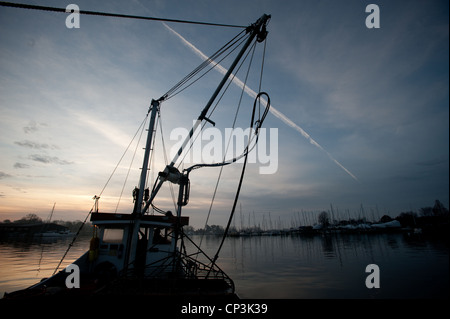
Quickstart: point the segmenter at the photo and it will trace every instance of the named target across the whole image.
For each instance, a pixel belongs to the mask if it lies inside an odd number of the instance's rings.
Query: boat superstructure
[[[23,297],[59,294],[104,294],[134,295],[235,296],[234,282],[219,267],[216,262],[218,254],[211,259],[183,232],[183,227],[189,225],[189,217],[182,215],[182,208],[188,204],[190,191],[190,172],[195,169],[208,166],[224,166],[235,162],[237,158],[225,162],[213,164],[198,164],[180,171],[175,164],[195,132],[202,122],[214,123],[208,116],[208,112],[224,86],[232,78],[235,68],[250,46],[265,40],[267,34],[266,25],[270,19],[270,15],[264,15],[245,30],[247,36],[233,62],[195,122],[189,134],[172,161],[159,173],[152,189],[146,188],[148,180],[147,175],[154,137],[156,119],[162,104],[167,98],[167,94],[151,102],[148,112],[149,122],[146,144],[139,184],[133,191],[134,210],[128,214],[108,213],[98,211],[98,196],[94,197],[96,202],[89,215],[94,228],[89,250],[72,264],[79,267],[81,284],[79,289],[67,289],[67,272],[63,270],[24,290],[10,294],[8,297]],[[176,201],[176,210],[172,211],[159,209],[157,215],[148,212],[162,185],[167,182],[178,187],[178,197]],[[260,93],[256,98],[251,121],[256,136],[271,102],[266,102],[265,110],[259,118],[255,115],[256,102],[266,93]],[[189,254],[186,250],[186,242],[199,249],[196,254]],[[248,147],[241,157],[246,157],[250,149]],[[242,172],[239,190],[243,177]],[[230,217],[227,230],[231,221]]]

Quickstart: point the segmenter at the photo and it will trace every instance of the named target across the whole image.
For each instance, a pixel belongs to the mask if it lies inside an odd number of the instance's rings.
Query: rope
[[[80,226],[77,232],[72,240],[64,254],[59,262],[52,275],[56,275],[55,274],[59,268],[66,256],[69,251],[75,242],[83,227],[87,221],[88,218],[91,214],[94,208],[95,204],[94,205],[89,212],[86,217],[82,224]]]
[[[251,51],[249,51],[239,65],[236,72],[232,74],[227,85],[225,87],[219,98],[218,98],[213,107],[208,115],[208,118],[211,118],[213,113],[214,113],[230,86],[239,72],[241,68],[245,62],[250,52]],[[197,139],[200,135],[200,133],[203,129],[207,122],[203,122],[201,128],[196,136],[191,143],[189,148],[184,156],[180,162],[178,166],[179,167],[189,152],[190,149],[192,149],[193,145]],[[237,47],[236,47],[221,60],[216,63],[211,69],[215,67],[220,64],[223,60],[225,58],[234,51]],[[233,123],[233,129],[234,127],[237,115],[237,112],[235,115],[235,119]],[[241,97],[242,99],[243,90],[241,93]],[[243,43],[245,41],[242,41],[239,45]],[[257,45],[255,41],[254,46]],[[185,171],[186,171],[190,169],[185,169]],[[239,106],[237,111],[238,112],[239,110]],[[239,101],[239,105],[240,107],[240,103]],[[210,70],[206,71],[209,72]],[[195,80],[196,81],[199,79]],[[215,165],[214,163],[213,166]]]
[[[130,164],[128,169],[127,174],[124,181],[120,195],[116,206],[115,212],[116,214],[118,209],[124,190],[124,189],[128,180],[129,175],[134,161],[141,138],[144,131],[146,121],[148,117],[149,116],[146,116],[144,122],[141,126],[142,126],[141,132],[134,151]]]
[[[232,83],[242,67],[249,55],[251,50],[249,50],[246,55],[237,68],[236,72],[232,74],[232,76],[229,80],[228,84],[226,85],[224,89],[208,116],[208,118],[211,118],[214,112]],[[209,164],[197,164],[183,170],[188,172],[195,169],[202,167],[211,167],[228,165],[243,157],[241,156],[235,160],[232,160],[225,164],[225,159],[224,157],[223,162],[219,163]],[[198,133],[192,140],[189,147],[186,151],[178,166],[179,167],[189,153],[200,134],[207,122],[203,122],[201,128]],[[239,104],[238,108],[236,112],[233,124],[233,128],[234,128],[243,94],[244,88],[241,93]],[[252,46],[256,47],[256,41]],[[230,139],[228,144],[229,146]],[[252,57],[253,60],[253,54]]]
[[[242,31],[221,48],[205,60],[200,65],[187,75],[175,85],[163,96],[165,101],[176,95],[180,93],[195,83],[207,74],[218,65],[233,52],[243,43],[244,43],[247,37],[242,33],[245,31]],[[200,76],[189,84],[188,84],[183,88],[179,89],[181,87],[210,64],[214,63],[214,65]],[[229,50],[230,52],[217,62],[214,61],[223,54]]]
[[[165,164],[167,166],[169,163],[167,156],[167,152],[165,144],[164,136],[163,132],[161,116],[160,109],[158,112],[159,125],[160,129],[161,143],[162,141],[163,152]],[[169,183],[169,186],[172,199],[174,207],[174,211],[176,211],[177,210],[177,206],[174,192],[172,183]]]
[[[95,202],[93,206],[80,226],[77,232],[73,238],[67,249],[59,262],[53,273],[53,276],[59,268],[66,256],[78,237],[88,218],[92,213],[96,205],[96,203]],[[109,183],[111,179],[124,157],[131,145],[133,141],[134,140],[146,121],[148,116],[148,112],[146,116],[130,142],[125,151],[122,155],[119,161],[109,177],[103,188],[98,196],[100,198]]]
[[[227,236],[230,226],[232,220],[235,212],[236,206],[238,201],[243,180],[246,168],[248,157],[248,153],[247,151],[244,157],[244,162],[237,190],[233,204],[229,219],[225,230],[220,244],[218,249],[213,259],[213,266],[218,258],[219,253],[223,245],[224,241]],[[253,127],[253,123],[256,107],[256,102],[260,99],[261,95],[266,95],[268,100],[265,111],[264,110],[263,117],[259,120],[254,123],[258,123],[259,128],[257,130],[261,127],[263,121],[270,107],[270,99],[267,93],[263,92],[260,92],[255,99],[254,104],[251,125],[251,130]],[[249,133],[251,134],[252,129]],[[248,144],[247,150],[249,146]]]
[[[148,112],[146,116],[144,119],[144,120],[139,127],[132,139],[128,145],[126,149],[119,160],[119,161],[114,169],[110,175],[108,179],[103,188],[98,196],[100,197],[106,188],[114,174],[115,174],[115,170],[116,171],[131,145],[134,139],[135,139],[141,128],[143,126],[147,119],[148,115]]]
[[[256,40],[253,46],[253,50],[249,50],[247,54],[243,60],[236,73],[237,74],[251,51],[252,55],[250,60],[242,89],[237,108],[235,114],[232,126],[232,129],[234,129],[236,124],[237,119],[240,109],[242,101],[243,93],[244,93],[250,71],[252,65],[254,54],[256,47]],[[220,181],[223,171],[224,165],[219,165],[221,166],[214,190],[210,205],[205,223],[204,230],[208,224],[210,216],[215,199]],[[232,139],[231,135],[229,141],[228,139],[227,147],[225,151],[222,164],[226,164],[225,158],[229,148]],[[205,233],[203,233],[199,244],[199,248],[202,244]],[[235,76],[234,75],[224,92],[228,89],[229,86],[232,82]],[[223,98],[223,93],[219,100],[219,101]],[[212,112],[214,111],[217,105],[216,105]]]
[[[195,21],[189,20],[171,19],[165,18],[151,17],[131,15],[119,14],[102,12],[94,11],[80,10],[76,13],[87,15],[100,16],[132,19],[145,20],[179,23],[200,25],[209,26],[223,27],[240,28],[247,28],[247,26],[225,24],[206,22]],[[0,1],[0,6],[17,8],[26,9],[38,10],[62,13],[67,13],[66,8],[58,8],[54,7],[15,3]]]
[[[270,98],[268,94],[264,92],[260,92],[255,99],[253,108],[251,124],[251,128],[253,128],[253,125],[256,124],[257,126],[255,133],[257,135],[260,127],[261,127],[264,120],[268,113],[270,106]],[[242,184],[245,172],[248,156],[248,151],[245,155],[244,164],[242,169],[237,191],[235,197],[229,219],[220,244],[212,262],[212,268],[214,265],[218,258],[224,242],[227,236],[231,223],[233,219]],[[256,122],[254,122],[254,118],[257,100],[260,106],[260,97],[264,94],[267,98],[267,103],[263,113],[262,118],[259,111],[261,107],[258,108],[259,118]],[[263,68],[263,64],[261,70],[259,88],[261,89],[262,84]],[[262,63],[264,63],[264,60],[266,48],[266,40],[265,42],[263,54],[263,58]],[[248,149],[249,143],[246,148]],[[249,142],[250,144],[250,136],[249,138]],[[251,135],[252,130],[250,130]]]

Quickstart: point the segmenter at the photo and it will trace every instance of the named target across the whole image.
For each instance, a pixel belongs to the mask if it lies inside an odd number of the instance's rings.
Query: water
[[[220,254],[218,265],[235,281],[236,291],[241,298],[327,299],[368,298],[382,299],[387,298],[449,298],[449,251],[447,246],[439,241],[421,238],[411,238],[404,234],[386,234],[354,235],[341,235],[304,237],[294,236],[270,236],[227,238]],[[27,287],[43,278],[51,275],[71,240],[69,239],[40,243],[0,242],[0,297],[4,293]],[[366,278],[370,274],[365,271],[367,264],[378,264],[380,271],[380,288],[368,289],[365,284]],[[67,265],[88,249],[90,238],[80,238],[70,251],[63,266]],[[221,237],[207,236],[203,240],[202,248],[211,258],[215,253]],[[193,236],[195,243],[200,241],[200,236]]]
[[[4,296],[4,292],[11,292],[20,289],[26,288],[38,282],[43,278],[50,277],[53,273],[72,240],[71,236],[63,238],[45,238],[32,241],[14,240],[4,241],[0,242],[0,298]],[[71,248],[62,264],[60,269],[62,269],[75,260],[88,250],[90,237],[81,237]]]

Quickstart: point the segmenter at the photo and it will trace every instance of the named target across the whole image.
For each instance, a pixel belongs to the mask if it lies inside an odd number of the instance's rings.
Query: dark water
[[[268,236],[228,238],[225,242],[218,261],[219,266],[234,280],[237,292],[241,298],[285,298],[289,299],[314,298],[325,299],[370,298],[380,299],[389,298],[449,298],[449,248],[439,241],[417,237],[413,238],[403,234],[373,234],[371,235],[341,235],[304,237],[294,236]],[[0,242],[0,297],[4,293],[27,287],[52,273],[71,240],[71,238],[41,243]],[[375,264],[379,266],[380,274],[380,288],[367,289],[365,282],[368,275],[365,271],[367,264]],[[89,238],[81,238],[70,251],[63,266],[67,265],[88,249]],[[215,254],[220,238],[212,236],[205,236],[201,246],[211,257]],[[196,243],[200,241],[200,236],[192,236]]]
[[[239,295],[244,298],[325,298],[330,299],[353,298],[449,298],[449,248],[438,242],[408,238],[401,234],[379,234],[377,235],[343,235],[326,237],[318,236],[306,238],[302,237],[246,237],[231,239],[221,255],[221,265],[234,280]],[[380,288],[368,289],[365,284],[366,278],[370,274],[365,272],[367,264],[378,264],[380,271]],[[212,247],[214,240],[209,237],[208,246]]]

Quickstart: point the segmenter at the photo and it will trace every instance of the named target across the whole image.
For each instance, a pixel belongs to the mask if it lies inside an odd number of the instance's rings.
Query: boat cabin
[[[93,213],[91,217],[91,222],[97,229],[96,239],[91,244],[89,255],[89,260],[94,271],[101,271],[105,269],[109,271],[113,269],[117,274],[132,270],[133,274],[155,277],[163,276],[174,271],[171,266],[173,257],[176,250],[175,230],[177,227],[188,225],[189,217],[183,217],[177,218],[169,214],[159,216],[155,215],[143,215],[137,221],[134,215],[130,214]],[[133,239],[133,233],[136,227],[136,223],[139,223],[139,230],[137,239]],[[133,240],[137,240],[136,244],[132,244]],[[135,247],[134,251],[131,247]]]

